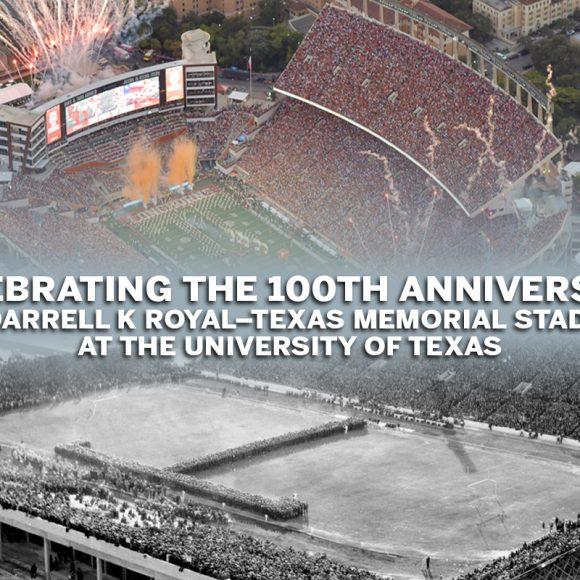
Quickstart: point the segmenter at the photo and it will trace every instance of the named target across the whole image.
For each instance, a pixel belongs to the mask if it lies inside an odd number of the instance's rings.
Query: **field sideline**
[[[164,207],[142,211],[128,221],[109,220],[108,227],[128,243],[159,261],[169,262],[175,267],[190,268],[221,261],[247,269],[258,268],[269,271],[282,268],[300,272],[306,264],[319,262],[324,258],[293,238],[285,231],[282,223],[275,225],[258,215],[265,210],[251,208],[241,202],[234,192],[227,184],[211,179],[205,179],[196,184],[194,192],[165,203],[172,209],[163,212]]]

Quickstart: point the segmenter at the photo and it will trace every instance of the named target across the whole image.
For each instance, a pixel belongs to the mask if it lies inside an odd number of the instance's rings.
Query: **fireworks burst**
[[[553,128],[553,101],[558,94],[553,82],[553,69],[551,64],[548,64],[547,69],[547,74],[545,82],[546,87],[547,107],[547,113],[546,126],[548,130],[544,131],[540,140],[535,146],[536,153],[537,153],[534,165],[538,165],[544,157],[544,144],[548,139]]]
[[[553,83],[553,68],[551,64],[548,64],[547,69],[547,75],[545,83],[547,88],[546,94],[547,96],[547,125],[550,131],[552,130],[553,122],[553,101],[557,95],[557,91]]]
[[[134,12],[134,0],[0,0],[0,41],[7,45],[13,54],[13,65],[19,70],[41,71],[55,83],[60,83],[72,74],[83,77],[90,76],[94,70],[94,64],[104,43],[119,34],[127,18]]]
[[[440,139],[436,135],[429,122],[427,115],[425,115],[423,121],[423,126],[425,131],[428,135],[430,140],[429,146],[427,150],[427,157],[429,161],[429,169],[434,172],[435,158],[435,153],[436,149],[441,143]]]
[[[499,160],[493,147],[495,131],[496,128],[494,118],[495,96],[491,95],[489,101],[489,105],[486,118],[486,131],[463,123],[455,127],[455,129],[464,130],[473,134],[477,139],[483,145],[484,151],[479,157],[476,171],[469,178],[466,189],[462,196],[465,197],[471,193],[476,181],[482,174],[484,167],[486,161],[491,163],[492,166],[498,170],[498,183],[500,192],[504,192],[506,187],[510,185],[507,175],[506,160]]]
[[[387,206],[394,254],[396,255],[397,251],[397,237],[394,226],[392,216],[392,208],[397,213],[405,228],[405,237],[407,242],[409,235],[409,215],[401,208],[401,193],[395,183],[393,173],[390,167],[390,163],[388,158],[373,151],[368,150],[366,151],[361,151],[361,155],[372,157],[381,162],[383,166],[383,174],[387,187],[387,191],[384,196]]]

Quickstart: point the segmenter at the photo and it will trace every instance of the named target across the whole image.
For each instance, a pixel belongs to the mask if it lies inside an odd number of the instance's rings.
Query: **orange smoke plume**
[[[167,171],[167,177],[170,185],[180,185],[186,182],[192,183],[195,177],[196,173],[198,154],[198,146],[194,141],[184,138],[174,140],[171,155],[168,162]]]
[[[124,191],[124,196],[133,199],[141,199],[145,204],[158,193],[161,171],[161,159],[158,152],[148,147],[142,142],[137,142],[131,149],[127,157],[127,162],[126,183]]]

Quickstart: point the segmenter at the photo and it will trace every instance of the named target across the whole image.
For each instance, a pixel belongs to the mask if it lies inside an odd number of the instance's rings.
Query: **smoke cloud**
[[[167,178],[170,185],[180,185],[186,182],[191,183],[195,179],[198,155],[198,148],[196,143],[190,139],[180,138],[173,141],[172,151],[167,166]]]
[[[138,141],[131,149],[127,157],[126,183],[124,191],[124,196],[130,199],[139,199],[146,203],[156,196],[159,190],[162,163],[159,153],[155,150],[147,146],[143,141]]]

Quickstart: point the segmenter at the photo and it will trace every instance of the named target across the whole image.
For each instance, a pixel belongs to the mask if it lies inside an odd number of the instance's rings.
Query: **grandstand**
[[[555,531],[534,542],[524,545],[504,558],[500,558],[484,567],[462,576],[459,580],[573,580],[578,578],[580,567],[580,536],[579,531],[580,522],[563,522],[558,520],[555,524]]]
[[[403,262],[411,256],[421,262],[437,262],[460,255],[467,263],[483,259],[503,263],[526,262],[559,237],[568,213],[563,210],[528,224],[520,223],[514,213],[494,217],[484,211],[471,219],[430,177],[407,158],[372,136],[343,120],[302,102],[288,99],[255,138],[249,150],[237,165],[245,181],[308,227],[322,234],[345,254],[361,262],[379,264]]]
[[[449,411],[445,396],[460,402],[466,376],[488,386],[494,379],[507,395],[523,378],[532,381],[538,415],[557,428],[558,416],[549,412],[549,403],[574,386],[578,372],[568,348],[563,359],[567,364],[559,372],[560,348],[547,349],[553,387],[535,380],[543,349],[515,351],[513,364],[463,359],[454,363],[458,378],[440,373],[448,362],[419,360],[382,370],[382,380],[375,381],[367,361],[353,361],[357,367],[327,360],[288,361],[288,368],[268,359],[261,365],[248,365],[246,360],[221,360],[223,379],[204,379],[199,365],[174,365],[158,359],[129,359],[113,354],[105,364],[97,359],[73,360],[67,354],[40,359],[15,358],[0,364],[0,400],[2,447],[0,470],[0,575],[6,566],[18,566],[21,578],[33,562],[57,579],[72,564],[91,576],[132,577],[131,572],[162,578],[189,578],[295,580],[330,578],[337,580],[375,580],[392,576],[417,579],[425,552],[431,555],[432,577],[467,580],[544,580],[577,578],[579,531],[576,509],[577,445],[551,443],[545,435],[538,441],[470,426],[444,424],[440,415]],[[473,496],[482,499],[501,495],[501,516],[482,520],[473,513]],[[493,392],[472,402],[474,411],[495,400]],[[398,396],[398,408],[382,406],[381,394]],[[291,378],[304,381],[305,389],[285,387]],[[242,381],[250,373],[260,374],[261,384]],[[415,396],[430,381],[431,396]],[[306,497],[309,512],[294,515]],[[360,430],[343,432],[344,422]],[[436,387],[437,373],[447,382]],[[534,395],[511,393],[523,400]]]
[[[275,86],[283,101],[266,111],[259,102],[243,107],[217,107],[215,55],[205,45],[197,60],[164,63],[104,80],[28,110],[5,107],[0,110],[10,136],[6,162],[13,173],[12,184],[3,188],[0,206],[5,226],[0,233],[36,264],[52,264],[42,253],[51,243],[36,224],[74,223],[71,232],[85,232],[87,243],[78,243],[74,252],[65,252],[78,268],[96,262],[82,248],[101,246],[99,229],[108,225],[112,247],[131,246],[116,257],[143,254],[140,265],[152,258],[174,268],[192,259],[227,263],[248,256],[249,263],[282,266],[309,256],[317,263],[338,259],[384,267],[414,261],[427,263],[464,261],[512,266],[530,263],[543,256],[556,262],[567,244],[568,206],[562,195],[527,196],[536,183],[551,193],[558,183],[546,183],[552,173],[542,171],[562,147],[550,131],[551,104],[468,39],[448,40],[440,23],[426,21],[407,6],[399,5],[393,18],[391,0],[381,0],[379,12],[371,0],[366,17],[355,12],[362,8],[353,2],[351,11],[327,6]],[[126,153],[138,142],[158,151],[164,173],[173,140],[183,135],[197,141],[200,179],[226,173],[230,185],[221,193],[224,200],[236,189],[236,202],[227,210],[193,211],[194,204],[176,202],[176,198],[204,188],[174,189],[161,175],[154,204],[177,203],[177,212],[160,207],[146,220],[125,218],[146,208],[137,200],[127,201]],[[427,23],[430,33],[420,36]]]
[[[532,567],[532,569],[520,575],[519,580],[574,580],[578,578],[578,570],[580,570],[580,548],[574,548],[564,553],[555,556]]]
[[[576,344],[558,345],[551,349],[529,343],[505,359],[396,359],[370,364],[368,359],[262,359],[260,365],[225,357],[183,367],[148,357],[69,360],[65,358],[0,360],[0,411],[3,415],[0,457],[0,576],[8,558],[38,561],[46,577],[71,565],[92,577],[259,580],[377,580],[392,575],[416,578],[426,553],[432,554],[436,572],[464,580],[549,580],[578,578],[580,541],[574,493],[580,435],[579,373]],[[222,270],[307,272],[312,263],[318,270],[343,260],[380,268],[446,262],[515,267],[557,253],[564,243],[569,208],[542,171],[561,150],[550,129],[550,103],[471,41],[448,36],[440,25],[419,19],[410,2],[395,8],[394,0],[351,0],[353,12],[328,6],[275,86],[283,101],[271,107],[217,107],[215,58],[208,52],[200,62],[172,62],[106,79],[31,110],[0,107],[0,134],[11,146],[0,154],[14,176],[0,198],[0,245],[18,256],[1,256],[7,272],[22,255],[38,270],[56,273],[135,273]],[[158,193],[150,203],[124,197],[127,152],[138,142],[158,151],[164,172],[172,142],[183,135],[198,142],[198,174],[194,182],[175,186],[160,177]],[[350,414],[373,432],[357,435],[342,431],[334,441],[264,457],[273,440],[286,438],[285,425],[308,428]],[[168,465],[201,457],[235,458],[236,468],[185,479]],[[540,524],[558,510],[575,519]],[[261,458],[247,465],[238,455],[244,449]],[[537,182],[544,193],[526,197]],[[54,445],[72,453],[53,456]]]
[[[388,144],[421,168],[471,216],[481,211],[493,199],[535,172],[540,166],[559,152],[560,145],[553,135],[527,110],[494,86],[489,80],[443,52],[392,28],[342,9],[327,7],[277,82],[275,89],[280,93],[305,102],[340,117]]]

